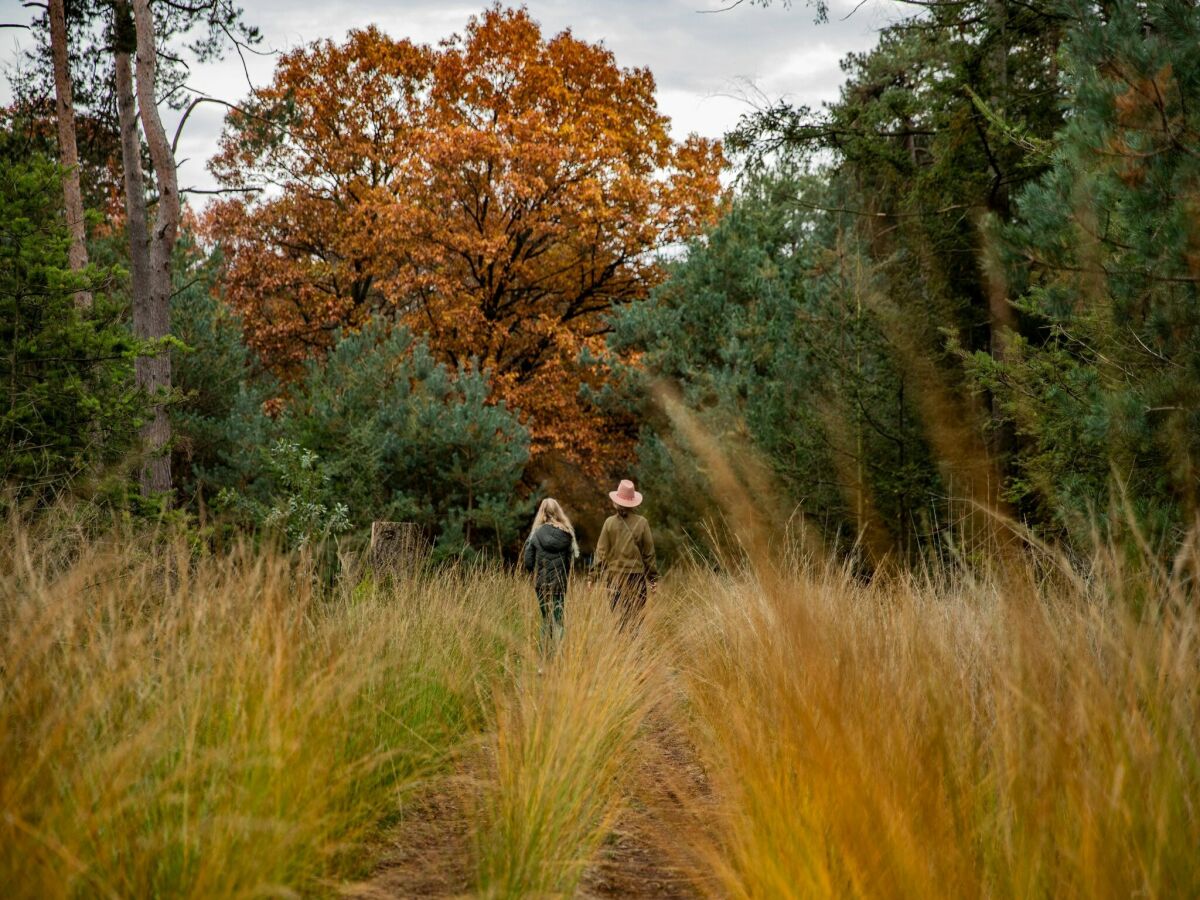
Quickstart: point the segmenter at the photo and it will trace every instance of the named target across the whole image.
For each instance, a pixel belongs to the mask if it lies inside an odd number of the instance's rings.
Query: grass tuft
[[[643,635],[620,631],[601,591],[579,587],[568,596],[565,638],[549,658],[538,658],[535,651],[512,690],[498,699],[491,777],[484,789],[477,823],[478,885],[482,895],[496,897],[570,895],[619,812],[623,796],[624,774],[632,760],[637,732],[659,692],[658,656]]]

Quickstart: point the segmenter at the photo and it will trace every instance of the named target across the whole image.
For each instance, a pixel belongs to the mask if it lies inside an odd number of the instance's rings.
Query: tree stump
[[[427,546],[421,530],[415,523],[403,522],[375,521],[372,524],[369,556],[372,573],[376,578],[409,573],[415,570],[427,553]]]

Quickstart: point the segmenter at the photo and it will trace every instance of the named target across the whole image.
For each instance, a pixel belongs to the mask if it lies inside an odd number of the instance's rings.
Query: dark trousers
[[[549,590],[542,589],[537,591],[542,620],[543,647],[548,648],[563,634],[564,612],[564,592]]]
[[[646,601],[648,584],[645,574],[614,574],[609,576],[608,582],[611,608],[619,617],[621,630],[629,626],[635,629],[640,624]]]

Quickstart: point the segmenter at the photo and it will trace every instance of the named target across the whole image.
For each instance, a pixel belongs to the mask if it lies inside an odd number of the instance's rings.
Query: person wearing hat
[[[646,601],[647,589],[657,578],[654,544],[649,525],[645,518],[632,512],[642,503],[643,495],[635,489],[633,482],[627,479],[621,481],[617,489],[608,493],[616,512],[604,522],[595,550],[595,569],[604,579],[610,594],[610,602],[614,611],[619,613],[622,627],[631,622],[635,624],[640,617]]]

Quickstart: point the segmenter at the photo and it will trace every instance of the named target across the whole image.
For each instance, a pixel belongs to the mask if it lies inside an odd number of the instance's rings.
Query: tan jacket
[[[605,521],[595,549],[594,561],[596,569],[602,573],[615,575],[642,574],[653,581],[657,576],[654,545],[649,525],[644,517],[631,513],[624,520],[618,515],[612,515]]]

